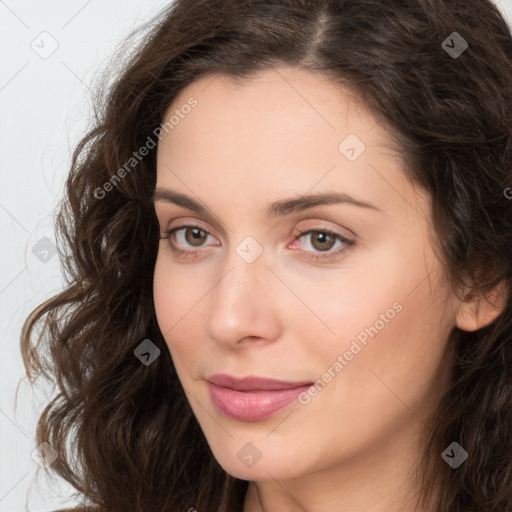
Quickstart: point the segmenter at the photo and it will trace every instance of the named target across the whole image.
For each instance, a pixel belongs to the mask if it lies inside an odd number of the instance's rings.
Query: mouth
[[[292,382],[256,377],[237,378],[227,375],[218,374],[206,378],[212,402],[220,413],[230,418],[241,421],[256,421],[266,419],[295,401],[301,393],[307,390],[314,383],[308,381]]]

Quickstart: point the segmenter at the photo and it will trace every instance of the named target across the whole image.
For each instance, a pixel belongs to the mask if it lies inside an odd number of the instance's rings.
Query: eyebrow
[[[348,194],[344,193],[329,192],[295,197],[276,201],[270,204],[265,211],[265,216],[269,219],[294,213],[321,205],[348,204],[367,209],[383,212],[384,211],[371,203],[357,199]],[[209,210],[190,196],[167,189],[163,189],[155,188],[152,198],[153,203],[158,201],[168,203],[172,203],[205,216],[209,216]]]

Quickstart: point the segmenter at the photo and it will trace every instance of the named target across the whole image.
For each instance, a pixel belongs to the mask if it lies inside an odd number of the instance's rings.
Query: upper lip
[[[312,384],[313,383],[308,381],[292,382],[288,382],[275,379],[266,378],[251,376],[239,378],[224,374],[218,374],[207,377],[204,379],[218,386],[234,389],[238,391],[261,390],[278,390],[295,388]]]

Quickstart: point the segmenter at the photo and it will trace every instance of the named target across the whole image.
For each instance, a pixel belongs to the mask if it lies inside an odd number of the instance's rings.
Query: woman
[[[75,151],[58,225],[67,253],[68,287],[34,311],[26,322],[21,342],[28,373],[56,379],[60,392],[40,418],[37,441],[50,443],[58,455],[51,468],[77,488],[93,511],[294,511],[298,510],[492,512],[512,510],[512,312],[509,293],[512,271],[512,38],[506,22],[491,1],[387,0],[177,1],[168,7],[110,89],[97,124]],[[34,341],[34,329],[43,322],[46,331]]]

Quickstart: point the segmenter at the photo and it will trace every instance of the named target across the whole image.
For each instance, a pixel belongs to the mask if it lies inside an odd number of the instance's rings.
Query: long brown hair
[[[214,458],[187,401],[155,317],[151,285],[158,247],[159,228],[151,199],[156,180],[156,149],[126,167],[135,152],[154,138],[170,103],[182,89],[203,75],[221,73],[244,79],[265,68],[285,64],[320,72],[353,89],[397,140],[407,178],[430,193],[437,248],[455,292],[468,283],[476,294],[484,294],[503,281],[510,289],[512,272],[512,126],[512,35],[498,8],[487,0],[176,0],[155,18],[120,69],[109,68],[103,85],[97,87],[95,125],[76,147],[57,224],[60,253],[67,282],[66,288],[33,311],[24,324],[21,345],[28,376],[43,375],[57,383],[58,394],[39,417],[37,442],[48,442],[59,454],[51,468],[83,494],[86,502],[109,511],[241,511],[248,482],[227,475]],[[493,323],[474,332],[452,331],[456,352],[452,383],[438,407],[422,458],[423,499],[435,512],[512,511],[512,310],[509,296],[505,309]],[[441,458],[441,452],[455,440],[469,452],[468,460],[453,470]],[[146,367],[134,354],[134,348],[148,338],[162,351],[154,363]]]

